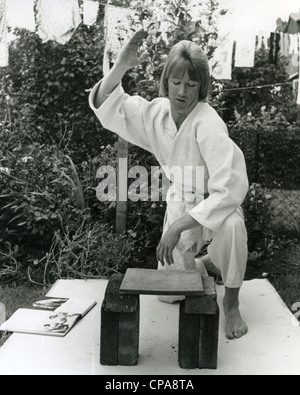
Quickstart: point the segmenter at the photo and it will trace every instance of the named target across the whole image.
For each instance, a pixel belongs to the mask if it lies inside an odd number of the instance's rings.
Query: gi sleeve
[[[227,127],[221,119],[209,120],[204,127],[202,124],[197,133],[197,140],[201,154],[207,166],[209,175],[208,184],[208,198],[202,201],[193,208],[189,213],[197,222],[215,232],[216,232],[224,220],[236,210],[242,203],[247,193],[249,187],[245,161],[243,153],[228,135]]]
[[[101,82],[100,80],[94,87],[90,93],[89,98],[89,104],[92,109],[104,128],[116,133],[125,140],[133,144],[141,147],[151,152],[151,148],[150,144],[151,138],[149,135],[149,130],[145,129],[144,118],[144,113],[147,109],[150,103],[146,100],[139,96],[131,96],[125,93],[120,83],[100,107],[96,108],[94,104],[94,99]]]

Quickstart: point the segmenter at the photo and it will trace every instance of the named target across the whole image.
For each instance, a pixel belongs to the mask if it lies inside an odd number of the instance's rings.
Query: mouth
[[[185,101],[185,99],[176,98],[176,102],[177,101],[181,103],[184,103]]]

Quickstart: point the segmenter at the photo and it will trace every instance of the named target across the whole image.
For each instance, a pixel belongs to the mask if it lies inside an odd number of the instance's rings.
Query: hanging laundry
[[[290,41],[289,38],[289,34],[281,32],[280,33],[280,52],[283,56],[288,57],[289,51],[289,45]]]
[[[35,32],[36,24],[35,25],[34,6],[34,0],[7,0],[7,20],[8,26],[13,27],[26,29],[32,32]]]
[[[90,26],[94,24],[97,20],[99,5],[98,1],[88,0],[83,0],[83,24],[86,25]]]
[[[78,0],[38,0],[37,5],[37,33],[44,43],[50,40],[53,40],[61,44],[66,44],[70,39],[81,22]]]
[[[261,50],[259,49],[263,48],[263,34],[262,32],[258,32],[257,37],[256,46],[256,50]]]
[[[297,105],[300,105],[300,61],[298,61],[298,81],[297,79],[298,85],[297,99],[296,103],[297,101]],[[299,39],[299,35],[298,33],[298,37]]]
[[[269,59],[270,63],[277,64],[278,57],[278,53],[280,48],[280,34],[278,33],[271,32],[270,35],[270,42]]]
[[[289,54],[289,61],[287,69],[287,72],[289,76],[293,75],[298,72],[299,66],[299,38],[300,38],[299,34],[289,34],[290,39]]]
[[[273,63],[274,49],[274,32],[271,32],[270,35],[269,42],[270,42],[269,59],[270,63]]]
[[[105,46],[103,60],[103,74],[106,75],[110,68],[111,64],[115,62],[118,55],[121,49],[124,44],[132,35],[132,19],[134,15],[134,11],[132,9],[114,6],[112,5],[105,5]]]
[[[261,31],[259,31],[257,37],[256,51],[262,48],[267,50],[268,48],[269,50],[268,39],[268,33]]]
[[[256,40],[256,35],[254,30],[247,30],[239,29],[237,33],[236,43],[235,60],[235,67],[254,67],[255,54]]]
[[[275,40],[274,57],[274,62],[275,66],[277,64],[280,48],[281,43],[280,40],[281,36],[280,38],[280,34],[281,33],[277,32],[275,34]]]
[[[294,53],[298,53],[298,45],[297,34],[291,34],[289,35],[290,37],[289,54],[292,55]]]
[[[262,42],[264,49],[268,50],[269,48],[269,32],[264,31],[263,33],[262,31]]]
[[[8,51],[8,40],[7,35],[8,37],[7,16],[7,7],[6,0],[0,0],[0,67],[4,67],[8,66],[8,60],[9,56]]]
[[[212,70],[212,74],[215,79],[226,79],[230,80],[232,77],[231,72],[232,74],[232,63],[233,45],[234,41],[233,39],[232,32],[228,32],[218,38],[217,47],[215,51],[211,62],[210,62]]]

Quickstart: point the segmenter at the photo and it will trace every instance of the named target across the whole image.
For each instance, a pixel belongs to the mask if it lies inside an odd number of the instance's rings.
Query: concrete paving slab
[[[231,341],[224,336],[224,319],[222,307],[223,286],[216,286],[220,308],[219,354],[217,370],[199,369],[186,370],[178,367],[178,327],[179,305],[162,303],[153,295],[141,295],[140,341],[138,365],[130,367],[122,366],[103,366],[99,364],[100,342],[100,310],[107,282],[106,280],[59,280],[48,294],[50,296],[96,298],[99,303],[64,338],[19,334],[13,334],[0,349],[0,375],[28,375],[157,375],[266,375],[298,375],[300,371],[300,330],[299,323],[283,302],[267,279],[245,281],[241,291],[240,301],[242,314],[249,327],[249,333],[243,338]]]

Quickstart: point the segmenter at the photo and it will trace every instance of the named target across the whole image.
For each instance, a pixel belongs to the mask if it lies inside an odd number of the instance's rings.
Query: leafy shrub
[[[9,282],[18,280],[22,278],[22,274],[21,265],[19,259],[19,249],[17,245],[13,246],[10,242],[4,242],[0,238],[0,276],[1,282],[7,283]]]
[[[274,108],[273,113],[267,112],[263,106],[259,115],[248,114],[244,115],[236,114],[236,121],[228,124],[230,137],[237,143],[244,153],[247,166],[248,176],[251,183],[258,183],[269,187],[282,186],[288,188],[294,188],[300,185],[300,173],[294,170],[300,168],[300,127],[299,122],[289,123],[280,111]]]
[[[43,281],[45,285],[47,281],[52,282],[59,278],[101,278],[108,277],[115,273],[124,273],[127,267],[131,267],[140,263],[136,260],[135,249],[135,240],[129,236],[116,234],[111,227],[106,224],[100,222],[90,223],[83,221],[76,231],[72,232],[67,228],[62,231],[57,231],[54,236],[50,250],[40,260],[35,260],[31,266],[32,273],[38,268],[43,271]]]
[[[271,221],[272,209],[270,204],[272,196],[266,193],[260,184],[254,183],[251,184],[247,195],[243,203],[243,208],[248,236],[248,242],[249,258],[255,260],[266,254],[270,253],[274,245],[274,235],[271,226]]]
[[[78,221],[79,213],[85,209],[83,194],[76,170],[68,158],[51,146],[43,146],[36,143],[25,147],[18,146],[12,151],[7,151],[3,156],[0,163],[7,171],[0,172],[0,219],[2,238],[10,238],[18,243],[43,244],[44,249],[51,242],[54,232],[61,227],[62,222],[66,222],[70,225]]]
[[[82,161],[99,153],[99,147],[109,135],[104,133],[100,136],[99,132],[103,129],[88,106],[88,96],[89,90],[102,76],[102,63],[104,42],[103,25],[103,19],[99,18],[98,22],[91,27],[81,24],[67,44],[61,45],[53,41],[42,43],[40,38],[35,34],[22,29],[15,29],[16,40],[10,45],[10,62],[8,67],[0,69],[0,113],[11,128],[19,129],[23,142],[26,137],[29,142],[37,142],[41,144],[56,145],[66,153],[67,148],[70,156]]]

